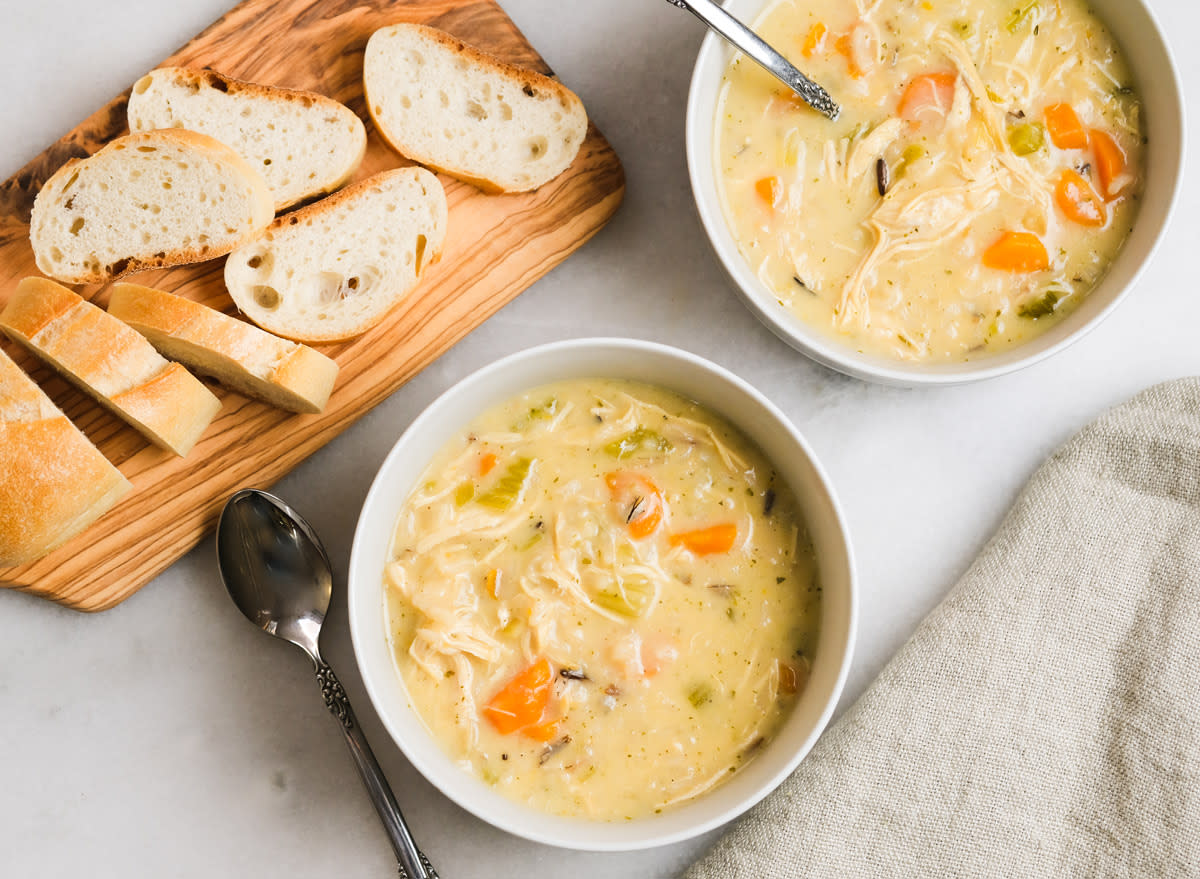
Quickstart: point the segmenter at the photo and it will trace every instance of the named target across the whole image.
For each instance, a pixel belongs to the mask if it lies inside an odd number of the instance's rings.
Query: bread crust
[[[365,156],[367,141],[364,127],[357,114],[336,100],[315,92],[260,84],[234,78],[208,68],[164,67],[153,70],[135,83],[127,111],[131,130],[134,130],[134,118],[139,95],[145,91],[156,77],[169,77],[197,88],[204,87],[214,88],[232,96],[243,95],[299,105],[305,109],[316,107],[357,123],[359,135],[357,153],[338,177],[293,198],[275,202],[274,211],[278,213],[335,191],[349,181]]]
[[[107,310],[142,334],[164,354],[199,372],[212,376],[237,391],[292,412],[319,413],[325,409],[339,369],[335,361],[299,343],[284,340],[261,329],[198,303],[160,290],[123,282],[114,286]]]
[[[32,277],[21,280],[0,317],[0,326],[13,340],[43,360],[107,408],[140,431],[156,445],[182,456],[187,454],[220,408],[220,401],[181,365],[165,361],[141,335],[68,289],[47,279]]]
[[[367,53],[371,52],[371,43],[402,29],[418,33],[452,53],[529,93],[540,90],[545,90],[583,112],[583,103],[576,94],[557,80],[534,71],[508,63],[445,32],[429,26],[412,23],[402,23],[382,28],[373,33],[368,40]],[[404,141],[402,131],[394,130],[378,113],[379,102],[371,98],[372,87],[364,67],[364,90],[367,96],[367,110],[377,130],[390,147],[398,153],[433,170],[466,182],[489,194],[525,191],[544,185],[544,181],[530,187],[510,188],[490,179],[471,174],[469,170],[444,163],[435,155],[418,150],[411,144]]]
[[[137,132],[114,139],[88,158],[68,160],[45,182],[35,199],[30,234],[38,269],[64,283],[95,284],[106,282],[145,270],[199,262],[223,256],[257,236],[274,215],[274,201],[269,189],[259,173],[231,148],[206,135],[181,129],[164,129],[144,132]],[[89,271],[65,274],[46,257],[51,246],[39,238],[39,213],[57,208],[57,198],[76,172],[86,163],[113,159],[117,152],[142,146],[156,146],[165,143],[206,154],[230,166],[251,188],[252,229],[240,236],[218,244],[180,247],[169,251],[133,251],[123,257]]]
[[[33,562],[75,536],[109,509],[132,488],[129,482],[8,357],[0,350],[0,475],[0,568]]]

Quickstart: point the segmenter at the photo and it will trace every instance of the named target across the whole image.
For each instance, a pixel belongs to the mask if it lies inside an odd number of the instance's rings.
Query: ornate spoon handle
[[[840,115],[840,109],[826,90],[799,71],[777,51],[762,39],[752,30],[727,12],[713,0],[667,0],[672,4],[690,12],[781,81],[812,107],[833,121]]]
[[[418,850],[385,777],[357,722],[343,687],[329,665],[321,660],[317,662],[316,673],[326,705],[339,722],[359,772],[388,835],[399,863],[399,875],[405,879],[439,879],[427,858]]]
[[[431,864],[422,852],[420,856],[421,863],[431,879],[439,879],[438,875]],[[415,877],[411,877],[402,864],[399,868],[399,879],[415,879]]]

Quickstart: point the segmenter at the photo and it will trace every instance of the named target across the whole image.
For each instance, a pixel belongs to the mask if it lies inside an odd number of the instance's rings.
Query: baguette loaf
[[[284,340],[194,301],[151,288],[121,282],[113,287],[107,311],[140,332],[163,354],[246,395],[263,400],[282,409],[304,413],[320,413],[328,401],[338,370],[336,362],[304,345]]]
[[[220,408],[219,400],[180,364],[168,362],[137,332],[68,289],[46,279],[31,277],[21,280],[0,316],[0,326],[11,338],[41,358],[123,420],[131,424],[155,444],[178,455],[186,455]]]
[[[320,94],[243,82],[210,70],[174,67],[157,69],[138,80],[130,96],[127,113],[131,132],[176,127],[206,134],[231,147],[259,171],[273,193],[276,212],[336,189],[348,180],[362,160],[366,145],[365,129],[358,116],[342,104]]]
[[[39,270],[66,283],[102,283],[143,269],[177,265],[219,257],[255,237],[273,217],[273,198],[261,175],[230,148],[203,134],[174,129],[131,134],[112,141],[92,156],[64,164],[42,187],[32,209],[30,236]]]
[[[0,350],[0,567],[8,567],[34,561],[75,536],[115,504],[132,486],[10,358]]]
[[[258,240],[231,253],[225,265],[225,283],[237,307],[259,326],[282,337],[308,342],[334,342],[357,336],[375,324],[413,288],[423,270],[440,256],[447,223],[447,205],[444,190],[435,175],[422,168],[408,167],[384,172],[350,186],[321,201],[276,219]]]
[[[384,27],[370,36],[364,55],[364,86],[369,111],[380,133],[396,151],[415,161],[475,185],[486,192],[516,192],[532,190],[558,176],[572,163],[585,137],[588,119],[580,99],[560,83],[543,75],[505,63],[436,29],[408,23]]]

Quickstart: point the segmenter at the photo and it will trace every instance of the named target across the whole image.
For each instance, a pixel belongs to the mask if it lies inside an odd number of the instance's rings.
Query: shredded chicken
[[[975,216],[995,204],[1002,194],[1027,205],[1024,217],[1025,224],[1041,232],[1049,225],[1053,210],[1051,185],[1011,151],[1002,114],[987,94],[987,88],[962,41],[946,31],[937,31],[931,44],[953,63],[959,73],[953,102],[944,127],[948,136],[957,136],[961,149],[970,119],[978,119],[991,139],[987,168],[970,165],[966,154],[943,153],[938,160],[943,167],[956,167],[961,182],[928,190],[917,186],[895,187],[863,221],[875,239],[844,286],[836,310],[840,326],[867,325],[871,320],[868,290],[878,268],[891,261],[936,249],[967,230]],[[896,137],[888,130],[889,142]]]
[[[879,124],[868,134],[859,140],[851,150],[849,156],[844,177],[848,185],[855,185],[873,168],[877,160],[901,133],[905,123],[901,119],[892,117]]]

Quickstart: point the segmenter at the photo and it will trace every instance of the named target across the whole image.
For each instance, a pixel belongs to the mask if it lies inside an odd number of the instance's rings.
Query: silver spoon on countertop
[[[317,535],[303,518],[279,498],[251,488],[233,494],[222,509],[217,528],[216,545],[220,575],[234,603],[251,622],[270,634],[288,641],[303,649],[312,660],[327,707],[337,719],[367,790],[385,827],[399,863],[401,877],[408,879],[438,879],[428,859],[418,850],[388,784],[356,720],[344,690],[330,666],[320,657],[318,641],[333,589],[331,563]]]
[[[690,12],[777,78],[810,106],[832,120],[837,120],[841,110],[826,90],[803,74],[752,30],[726,11],[715,0],[667,0],[672,4]]]

